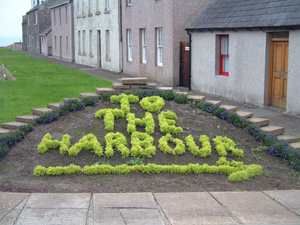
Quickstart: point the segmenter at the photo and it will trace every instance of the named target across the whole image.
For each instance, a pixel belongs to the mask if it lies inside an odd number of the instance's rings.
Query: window
[[[27,18],[28,22],[27,25],[30,26],[30,14],[28,14]]]
[[[68,54],[69,48],[69,47],[68,44],[69,46],[68,36],[66,36],[66,54]]]
[[[85,5],[85,0],[82,0],[82,17],[85,17],[85,11],[84,13]]]
[[[54,25],[56,25],[56,11],[54,9],[53,13],[54,21]]]
[[[131,6],[132,2],[132,0],[127,0],[127,6]]]
[[[157,54],[157,66],[163,66],[163,32],[162,28],[157,28],[156,31],[156,38],[157,46],[156,50]]]
[[[55,35],[55,53],[57,50],[57,37]]]
[[[80,0],[77,0],[77,17],[81,16],[80,15]]]
[[[91,9],[91,0],[89,0],[88,3],[88,15],[89,17],[92,16]]]
[[[60,26],[62,23],[61,10],[61,8],[59,8],[59,20]]]
[[[229,76],[229,35],[220,35],[220,61],[219,65],[220,75]]]
[[[34,24],[37,25],[38,23],[38,12],[36,10],[34,14],[34,20],[35,18]]]
[[[90,30],[89,33],[89,53],[91,57],[92,54],[92,30]]]
[[[141,54],[140,52],[141,58],[141,63],[145,64],[146,62],[146,29],[141,29],[140,35],[141,39],[140,44],[141,42]]]
[[[99,0],[96,0],[96,13],[94,14],[99,15],[100,15],[99,6]]]
[[[66,24],[68,24],[68,6],[65,6],[65,13],[66,19],[65,17],[66,21]]]
[[[81,42],[80,44],[81,37],[81,33],[82,32],[78,31],[78,54],[81,54]]]
[[[110,58],[110,34],[109,30],[106,30],[106,59],[109,60]]]
[[[109,11],[109,6],[110,8],[109,4],[109,0],[105,0],[105,12],[108,13]]]
[[[127,59],[128,61],[132,61],[132,31],[133,30],[129,29],[127,31],[127,52],[128,50]]]
[[[84,55],[86,55],[85,49],[86,37],[86,32],[84,29],[83,32],[82,37],[83,35],[82,40],[83,54]]]

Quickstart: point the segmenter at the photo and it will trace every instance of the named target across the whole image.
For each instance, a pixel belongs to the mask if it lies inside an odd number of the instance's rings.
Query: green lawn
[[[0,81],[0,123],[9,122],[14,121],[15,116],[27,115],[31,114],[30,109],[46,107],[47,103],[53,103],[62,102],[63,98],[72,97],[78,97],[78,93],[83,92],[95,92],[95,87],[111,87],[112,85],[111,81],[106,80],[69,68],[65,67],[46,61],[34,58],[21,53],[12,51],[9,49],[0,48],[0,64],[3,64],[12,74],[17,80],[15,81]]]

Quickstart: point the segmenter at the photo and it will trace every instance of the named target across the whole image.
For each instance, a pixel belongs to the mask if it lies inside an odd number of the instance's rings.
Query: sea
[[[18,42],[22,41],[22,37],[18,37],[4,36],[0,36],[0,47],[5,47],[12,44],[16,42]]]

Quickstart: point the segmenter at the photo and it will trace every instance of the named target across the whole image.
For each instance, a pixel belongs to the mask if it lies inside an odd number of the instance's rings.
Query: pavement
[[[100,224],[105,225],[140,225],[149,224],[154,225],[167,224],[182,225],[205,224],[209,225],[242,224],[278,224],[300,225],[300,190],[270,190],[259,192],[205,192],[163,193],[41,193],[20,193],[0,192],[0,225],[8,225],[12,224],[21,225],[73,224],[94,225]],[[211,100],[218,99],[227,104],[237,105],[242,111],[255,110],[255,116],[260,115],[271,120],[272,124],[286,127],[286,133],[300,135],[300,116],[290,115],[279,109],[268,107],[262,108],[248,104],[243,104],[215,96],[208,96]],[[122,73],[113,73],[99,69],[61,61],[41,55],[25,52],[26,54],[85,72],[97,76],[117,82],[123,77],[131,77]]]
[[[78,193],[16,193],[0,192],[0,224],[3,225],[45,225],[49,224],[62,225],[132,225],[168,225],[172,224],[177,225],[188,225],[253,224],[286,224],[293,225],[300,224],[300,190],[282,191],[246,192],[215,192],[171,193]]]

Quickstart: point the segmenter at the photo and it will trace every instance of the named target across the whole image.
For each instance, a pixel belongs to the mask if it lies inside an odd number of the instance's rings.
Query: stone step
[[[100,95],[104,93],[114,93],[117,91],[113,88],[96,88],[95,91],[96,89],[96,93],[98,93]]]
[[[79,95],[78,95],[80,99],[87,97],[94,97],[99,98],[100,97],[98,93],[79,93]]]
[[[169,92],[173,91],[173,87],[158,87],[158,90],[163,91]]]
[[[295,142],[297,143],[292,143],[291,146],[296,150],[300,150],[300,142]]]
[[[145,88],[149,89],[153,89],[154,87],[154,90],[157,86],[157,84],[155,83],[147,83]]]
[[[22,126],[27,125],[27,123],[17,122],[10,122],[6,123],[0,124],[1,127],[5,129],[15,129],[13,130],[20,128]]]
[[[140,85],[146,85],[148,81],[149,80],[145,77],[136,77],[134,78],[122,78],[121,80],[123,85],[129,85],[133,84]]]
[[[221,105],[221,101],[215,100],[206,100],[206,102],[216,105]]]
[[[32,114],[38,116],[42,115],[42,114],[51,112],[52,110],[53,109],[45,108],[35,108],[31,109]]]
[[[187,96],[188,100],[193,100],[198,103],[199,102],[204,101],[205,100],[205,96],[197,95],[189,95]]]
[[[172,91],[176,94],[183,95],[188,95],[188,92],[182,91]]]
[[[17,122],[29,123],[36,122],[34,121],[40,117],[33,115],[32,115],[29,115],[25,116],[16,116],[15,119]]]
[[[64,103],[66,103],[70,100],[81,100],[78,98],[65,98],[63,99]]]
[[[119,90],[123,90],[130,89],[130,85],[124,85],[120,83],[113,83],[112,85],[114,86],[112,87],[118,91]]]
[[[278,135],[282,135],[285,131],[285,128],[283,127],[268,125],[270,126],[261,127],[261,131],[262,130],[270,134],[278,136]]]
[[[62,103],[49,103],[48,105],[47,103],[47,107],[51,109],[57,110],[61,109],[59,108],[64,104]]]
[[[251,118],[254,114],[252,112],[248,112],[242,111],[237,110],[236,113],[241,117],[245,119],[247,119]]]
[[[298,142],[300,141],[300,137],[298,137],[290,135],[279,135],[277,138],[281,140],[284,140],[290,143]]]
[[[10,130],[6,129],[0,128],[0,135],[3,134],[10,132]]]
[[[270,119],[261,118],[251,117],[253,118],[249,118],[248,120],[256,125],[260,127],[267,126],[268,126],[270,121],[268,120]]]
[[[229,112],[234,112],[238,110],[238,107],[237,106],[225,105],[220,105],[221,108],[226,108],[224,109],[231,111]]]

